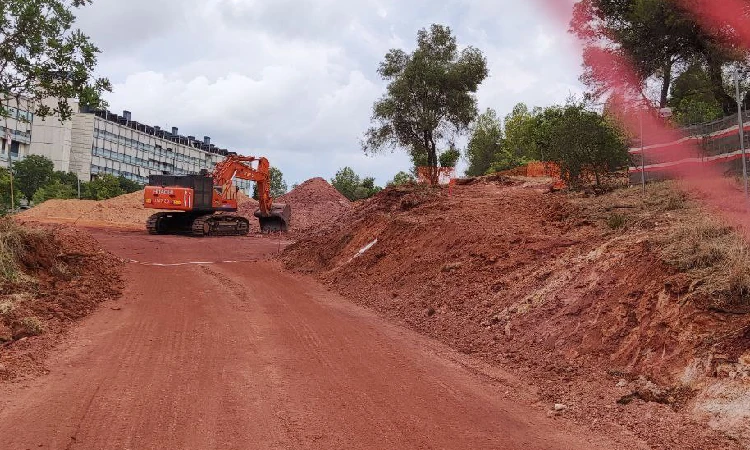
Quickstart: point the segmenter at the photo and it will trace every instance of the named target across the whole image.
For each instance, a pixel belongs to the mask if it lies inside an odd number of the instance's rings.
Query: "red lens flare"
[[[629,170],[640,178],[642,163],[647,178],[652,180],[656,176],[681,179],[685,188],[693,192],[713,211],[720,214],[733,225],[740,227],[750,238],[750,223],[746,224],[748,213],[748,203],[741,188],[735,181],[724,176],[724,167],[719,162],[741,159],[739,132],[738,125],[719,131],[716,136],[730,140],[737,149],[715,157],[707,157],[702,150],[701,139],[687,134],[660,116],[659,112],[643,94],[643,85],[632,62],[627,57],[604,46],[587,45],[581,41],[581,51],[590,76],[598,85],[605,86],[610,98],[607,110],[618,118],[631,136],[636,137],[631,153],[635,165]],[[750,48],[750,3],[743,0],[674,0],[694,14],[698,23],[710,33],[722,33],[721,37],[730,45]],[[561,28],[568,29],[570,17],[575,21],[586,21],[585,13],[572,14],[573,2],[557,0],[537,0],[551,16],[560,23]],[[637,142],[642,135],[643,144]],[[586,28],[578,27],[585,34]],[[731,140],[732,133],[737,139]]]

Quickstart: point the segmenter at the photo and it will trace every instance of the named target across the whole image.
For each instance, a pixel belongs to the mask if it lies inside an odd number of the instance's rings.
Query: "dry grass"
[[[3,300],[5,301],[0,301],[0,316],[10,316],[13,312],[15,310],[16,306],[11,300]]]
[[[49,242],[49,235],[44,231],[26,228],[19,225],[10,218],[0,218],[0,282],[5,281],[17,281],[20,275],[20,262],[28,258],[32,242]]]
[[[45,332],[45,328],[42,322],[38,318],[34,317],[26,317],[21,320],[21,323],[25,329],[26,333],[31,336],[35,336],[43,334]]]
[[[706,213],[698,202],[694,201],[680,189],[679,181],[666,181],[649,184],[645,196],[639,187],[620,189],[598,197],[574,199],[591,220],[600,223],[608,230],[624,230],[625,234],[634,233],[642,238],[644,233],[648,233],[661,250],[661,256],[665,263],[688,275],[694,282],[691,297],[710,307],[725,308],[750,306],[750,247],[738,231]]]
[[[607,218],[607,226],[613,230],[617,230],[625,228],[627,221],[626,217],[622,214],[614,213]]]
[[[698,213],[689,220],[685,220],[675,227],[673,231],[664,237],[663,257],[666,262],[684,272],[694,274],[700,282],[697,291],[706,295],[714,305],[725,304],[735,306],[750,306],[750,247],[734,229],[711,217]]]

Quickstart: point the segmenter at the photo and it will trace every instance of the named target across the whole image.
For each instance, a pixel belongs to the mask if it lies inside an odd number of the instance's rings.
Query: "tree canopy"
[[[68,199],[75,198],[77,195],[76,189],[72,185],[64,183],[57,179],[55,179],[45,185],[40,187],[34,194],[32,198],[35,205],[51,199]]]
[[[375,185],[375,179],[372,177],[366,177],[363,179],[350,167],[344,167],[337,172],[335,176],[331,179],[331,185],[345,197],[352,201],[368,198],[374,195],[383,189]]]
[[[391,181],[386,184],[389,186],[398,186],[407,184],[412,183],[416,181],[415,177],[410,173],[403,171],[399,171],[394,177]]]
[[[270,181],[270,194],[272,198],[276,198],[280,197],[284,195],[288,192],[288,187],[287,183],[284,179],[283,172],[279,169],[275,167],[270,167],[269,171]],[[257,184],[253,185],[253,193],[252,197],[257,200],[258,199]]]
[[[448,149],[440,154],[439,159],[440,167],[449,168],[454,168],[457,164],[461,156],[461,152],[453,146]]]
[[[104,200],[125,194],[125,192],[120,185],[120,180],[112,174],[104,174],[96,177],[85,185],[84,197],[88,199],[97,200]]]
[[[631,61],[644,89],[649,81],[658,81],[660,86],[657,103],[661,107],[667,106],[671,85],[675,78],[693,64],[699,63],[706,69],[712,94],[726,115],[736,112],[736,102],[725,88],[723,70],[728,64],[745,62],[748,51],[734,46],[732,36],[737,33],[728,26],[718,29],[707,29],[696,21],[695,17],[678,2],[671,0],[578,0],[570,30],[586,41],[589,46],[603,47],[606,51],[624,56]],[[597,78],[589,60],[585,58],[586,69],[582,78],[597,98],[604,95],[610,87]]]
[[[23,195],[27,201],[31,202],[36,191],[50,181],[54,172],[54,163],[49,159],[43,156],[35,155],[28,155],[24,159],[13,162],[13,167],[14,181],[17,188]]]
[[[475,95],[479,86],[488,75],[487,62],[482,52],[471,46],[459,51],[456,38],[449,27],[435,24],[429,30],[423,29],[418,32],[416,49],[410,53],[400,49],[392,49],[386,55],[378,70],[379,75],[388,83],[386,94],[373,105],[372,126],[365,134],[362,144],[365,153],[374,153],[389,148],[402,148],[409,151],[415,163],[433,167],[438,166],[438,146],[452,136],[466,131],[477,115],[477,103]]]
[[[92,0],[4,0],[0,9],[0,101],[0,116],[9,116],[9,103],[22,97],[31,100],[35,107],[34,113],[42,118],[57,113],[62,121],[70,118],[73,111],[68,99],[74,98],[79,99],[82,105],[95,106],[104,106],[101,96],[103,92],[111,90],[110,82],[105,78],[95,78],[92,74],[96,65],[99,50],[81,30],[73,29],[75,18],[74,9],[90,4]],[[52,106],[41,101],[49,98],[57,100]]]
[[[574,187],[583,181],[582,176],[586,173],[593,173],[597,185],[601,185],[601,176],[622,168],[627,164],[628,156],[626,140],[620,128],[609,118],[595,111],[587,109],[584,103],[571,100],[564,106],[547,107],[534,117],[533,138],[539,148],[544,149],[546,161],[555,162],[560,166],[563,178]]]
[[[472,127],[471,135],[466,152],[466,155],[469,165],[465,173],[469,176],[477,176],[484,175],[490,168],[501,148],[503,136],[502,124],[497,115],[495,110],[488,108],[484,113],[480,114]]]

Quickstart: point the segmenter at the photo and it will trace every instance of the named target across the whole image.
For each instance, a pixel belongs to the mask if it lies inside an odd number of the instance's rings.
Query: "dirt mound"
[[[341,194],[323,178],[313,178],[303,183],[293,190],[285,195],[274,199],[274,203],[285,203],[291,205],[292,213],[290,232],[302,232],[332,223],[343,213],[351,209],[352,203]],[[239,213],[246,217],[256,220],[253,215],[257,207],[257,201],[253,200],[239,207]]]
[[[0,381],[43,372],[44,354],[59,341],[60,337],[73,322],[91,313],[100,302],[119,297],[121,289],[120,273],[124,263],[118,258],[102,249],[98,242],[85,231],[66,226],[23,223],[19,226],[6,219],[0,226],[2,240],[12,239],[21,244],[16,253],[14,270],[0,277]]]
[[[550,402],[580,405],[574,414],[584,423],[603,416],[624,423],[651,444],[682,442],[705,447],[716,447],[715,435],[696,426],[690,442],[685,440],[683,428],[665,429],[654,435],[652,421],[643,418],[644,411],[655,408],[643,402],[625,411],[611,410],[619,399],[636,391],[635,382],[642,375],[671,394],[652,398],[666,398],[671,412],[684,406],[691,396],[682,395],[711,373],[710,366],[694,371],[692,379],[686,376],[695,360],[712,356],[706,342],[720,340],[749,320],[716,317],[713,313],[679,301],[691,288],[691,281],[664,262],[654,242],[670,216],[661,211],[626,232],[606,226],[607,220],[594,218],[586,203],[503,179],[455,187],[450,195],[444,190],[421,187],[390,188],[360,204],[326,228],[307,235],[288,248],[282,257],[288,268],[315,275],[355,301],[446,342],[465,353],[476,354],[536,379]],[[634,206],[643,203],[635,194]],[[677,414],[668,420],[683,421]]]
[[[292,208],[292,230],[301,232],[329,224],[336,220],[338,216],[351,208],[351,202],[326,181],[322,178],[314,178],[306,181],[287,194],[279,198],[277,202],[290,204]]]
[[[278,198],[278,202],[304,205],[305,204],[312,204],[324,202],[342,202],[345,204],[351,203],[330,184],[323,178],[317,177],[306,181],[298,186],[290,192]]]
[[[128,227],[137,227],[142,228],[146,220],[154,211],[143,208],[143,190],[102,201],[73,199],[69,200],[49,200],[20,214],[19,217],[24,220],[76,222],[83,223],[97,223]]]

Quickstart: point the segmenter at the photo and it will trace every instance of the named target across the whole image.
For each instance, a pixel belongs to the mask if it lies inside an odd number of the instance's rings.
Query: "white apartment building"
[[[11,145],[7,148],[4,140],[0,152],[0,167],[8,167],[9,161],[15,161],[31,154],[46,156],[54,162],[56,170],[75,173],[80,180],[89,180],[100,174],[110,174],[123,177],[145,184],[150,174],[168,174],[179,175],[199,173],[203,168],[211,171],[216,164],[230,154],[229,150],[217,148],[206,135],[199,141],[193,136],[180,136],[178,128],[174,127],[169,131],[132,120],[131,113],[125,110],[121,116],[105,110],[92,110],[84,109],[74,114],[71,120],[61,123],[57,117],[38,118],[34,116],[28,104],[21,107],[11,109],[12,117],[7,119],[2,131],[11,134]],[[243,180],[236,180],[237,185],[249,195],[253,183]]]
[[[0,118],[0,138],[2,141],[0,144],[0,167],[7,167],[11,158],[21,158],[29,153],[31,144],[31,134],[34,117],[28,102],[21,100],[20,102],[10,101],[4,102],[10,117],[5,118]]]

